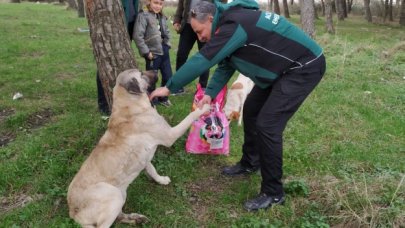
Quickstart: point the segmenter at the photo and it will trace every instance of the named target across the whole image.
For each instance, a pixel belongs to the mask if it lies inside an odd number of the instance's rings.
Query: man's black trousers
[[[283,132],[288,121],[298,109],[305,99],[317,85],[321,79],[325,71],[326,66],[323,54],[317,59],[304,67],[286,72],[275,81],[270,88],[262,89],[255,85],[245,102],[243,111],[244,131],[244,136],[243,155],[241,161],[242,165],[249,168],[256,168],[260,167],[262,177],[261,192],[273,196],[279,196],[284,195],[283,185],[281,180],[283,173],[282,167],[283,165]]]

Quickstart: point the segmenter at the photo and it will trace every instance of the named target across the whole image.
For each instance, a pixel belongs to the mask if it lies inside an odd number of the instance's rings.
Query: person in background
[[[125,15],[125,20],[126,26],[130,40],[131,42],[133,39],[132,37],[134,25],[139,9],[139,5],[140,6],[139,0],[122,0],[122,4]],[[110,113],[109,107],[107,102],[99,75],[99,73],[97,70],[96,77],[97,88],[98,98],[98,108],[100,112],[104,114],[109,115]]]
[[[172,74],[169,51],[170,47],[170,36],[169,29],[167,25],[167,19],[162,12],[164,0],[148,0],[146,6],[147,10],[140,12],[136,20],[133,37],[140,54],[145,58],[146,64],[146,70],[160,70],[162,77],[161,86],[165,86],[166,82],[171,78]],[[171,105],[167,95],[164,97],[159,97],[152,101],[152,105],[160,104],[167,107]],[[152,86],[151,91],[155,90],[155,86]]]
[[[236,0],[228,4],[200,2],[191,11],[191,26],[196,33],[200,41],[207,42],[202,49],[185,63],[167,83],[165,87],[158,88],[150,94],[150,99],[161,96],[166,96],[193,81],[198,75],[218,63],[218,65],[205,91],[205,95],[198,105],[209,104],[212,100],[228,82],[236,70],[253,80],[255,85],[245,101],[243,109],[244,133],[243,155],[239,162],[222,170],[223,175],[234,176],[254,173],[260,169],[262,179],[260,192],[257,196],[244,203],[245,210],[252,211],[268,208],[274,205],[283,204],[285,200],[285,194],[282,183],[283,167],[283,133],[288,121],[294,114],[323,77],[326,68],[326,64],[322,48],[304,32],[283,17],[271,12],[260,11],[257,3],[253,0]]]
[[[173,25],[176,32],[180,35],[177,53],[176,62],[176,71],[186,62],[190,52],[192,49],[196,41],[197,41],[198,48],[199,50],[203,47],[204,43],[198,40],[197,36],[191,27],[190,22],[190,18],[189,13],[190,9],[194,7],[197,3],[204,0],[179,0],[176,11],[174,16]],[[200,74],[199,81],[202,88],[206,88],[209,76],[209,69]],[[172,95],[178,95],[184,93],[184,88],[180,88],[180,89],[172,93]]]

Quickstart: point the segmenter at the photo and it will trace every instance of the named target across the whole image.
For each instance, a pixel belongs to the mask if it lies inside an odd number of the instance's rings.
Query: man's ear
[[[209,21],[212,23],[213,22],[213,18],[214,18],[211,14],[209,17]]]

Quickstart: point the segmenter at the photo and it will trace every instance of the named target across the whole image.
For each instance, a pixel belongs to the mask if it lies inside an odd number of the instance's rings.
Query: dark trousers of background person
[[[98,109],[103,113],[109,115],[110,113],[109,107],[107,102],[99,75],[99,73],[97,70],[96,77],[97,86],[98,102]],[[127,26],[127,29],[130,40],[131,41],[133,40],[132,37],[134,25],[135,21],[131,22],[129,22]]]
[[[157,71],[160,70],[162,77],[161,83],[161,87],[165,86],[168,80],[171,78],[172,74],[169,51],[170,47],[164,44],[162,45],[163,51],[163,55],[156,55],[152,61],[146,58],[145,57],[146,65],[146,70],[153,70]],[[169,97],[160,97],[159,100],[161,102],[167,101]],[[155,84],[148,88],[150,89],[149,93],[151,93],[156,88]]]
[[[190,52],[194,45],[197,40],[197,42],[199,51],[202,47],[203,47],[204,43],[200,42],[196,34],[189,23],[186,23],[186,24],[180,35],[176,60],[176,71],[186,62]],[[201,74],[199,78],[199,82],[203,88],[206,88],[208,80],[209,74],[209,70]]]
[[[262,178],[261,189],[261,193],[265,193],[270,196],[279,196],[284,195],[283,185],[281,180],[283,173],[282,169],[283,163],[283,132],[288,121],[298,109],[305,99],[320,81],[326,69],[325,57],[323,55],[316,60],[302,68],[289,71],[283,74],[270,88],[262,89],[255,85],[246,100],[243,109],[244,133],[243,155],[241,161],[242,166],[250,168],[256,168],[260,167]]]

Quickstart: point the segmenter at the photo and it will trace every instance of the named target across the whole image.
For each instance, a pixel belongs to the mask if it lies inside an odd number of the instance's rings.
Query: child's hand
[[[153,56],[152,52],[149,52],[148,57],[149,60],[153,60]]]

